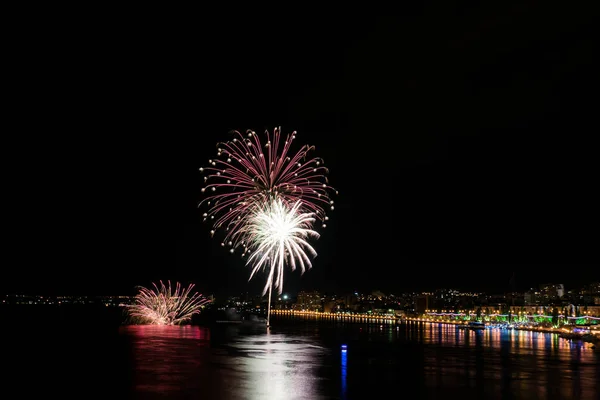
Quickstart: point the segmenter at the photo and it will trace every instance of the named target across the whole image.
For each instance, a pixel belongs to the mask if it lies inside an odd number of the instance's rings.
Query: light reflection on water
[[[341,350],[341,395],[342,399],[346,399],[347,397],[347,348],[346,350],[345,348]]]
[[[531,398],[559,398],[597,399],[599,394],[600,371],[599,354],[590,348],[588,344],[564,340],[553,334],[513,330],[488,329],[481,331],[463,330],[451,325],[429,324],[403,324],[398,330],[401,337],[403,331],[409,339],[420,336],[414,330],[424,330],[423,343],[427,345],[437,345],[436,351],[425,351],[425,371],[428,376],[435,377],[435,383],[442,386],[450,382],[455,378],[467,376],[471,379],[464,379],[467,386],[489,398],[495,395],[499,398],[525,398],[526,393]]]
[[[242,398],[253,399],[281,399],[312,398],[316,399],[320,397],[316,386],[320,378],[317,370],[327,352],[322,346],[315,345],[314,339],[300,336],[268,333],[262,335],[238,336],[228,345],[216,352],[213,358],[213,364],[219,368],[227,371],[228,377],[232,384],[228,389],[228,394],[233,397],[240,394]]]
[[[135,392],[145,399],[160,394],[173,398],[258,399],[287,399],[354,398],[407,390],[434,398],[447,398],[454,395],[464,398],[557,398],[597,399],[600,379],[599,354],[580,343],[572,343],[550,334],[520,331],[492,330],[478,331],[460,330],[450,325],[414,323],[391,326],[305,324],[286,324],[282,321],[269,333],[264,326],[247,329],[240,327],[215,328],[130,326],[121,328],[121,334],[130,338],[134,373],[133,381]],[[346,352],[339,350],[342,343],[349,345]]]
[[[127,336],[130,340],[132,351],[131,357],[134,370],[133,384],[135,393],[147,395],[157,394],[172,395],[183,395],[187,393],[201,392],[203,388],[196,379],[196,373],[200,375],[209,368],[210,344],[210,333],[208,329],[195,326],[168,326],[134,325],[121,327],[120,333]]]
[[[121,333],[131,337],[135,372],[134,383],[136,392],[143,393],[145,398],[160,394],[172,398],[193,396],[201,398],[238,399],[317,399],[322,398],[315,384],[322,379],[316,369],[324,364],[323,358],[329,352],[311,337],[267,332],[265,327],[250,330],[228,329],[220,330],[216,340],[210,341],[210,329],[197,327],[157,326],[128,326],[121,329]]]

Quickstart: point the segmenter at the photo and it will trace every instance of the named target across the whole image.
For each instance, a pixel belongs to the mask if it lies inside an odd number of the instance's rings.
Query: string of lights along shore
[[[248,256],[246,265],[252,265],[251,279],[259,269],[268,271],[264,293],[269,289],[269,298],[273,285],[282,293],[284,265],[289,264],[294,271],[298,265],[303,272],[312,266],[307,251],[315,258],[316,253],[306,239],[320,237],[313,227],[318,220],[324,229],[328,220],[327,211],[334,210],[333,193],[339,193],[329,184],[328,171],[323,159],[311,156],[315,146],[304,145],[294,154],[292,147],[297,135],[295,131],[283,137],[280,128],[275,128],[272,134],[266,130],[264,142],[253,130],[247,130],[245,135],[236,130],[229,133],[233,136],[229,141],[217,143],[217,157],[209,160],[207,167],[200,168],[206,184],[201,193],[208,193],[198,206],[209,208],[203,214],[203,220],[212,223],[211,237],[219,231],[224,231],[221,246],[229,247],[232,254],[241,249],[242,257]]]

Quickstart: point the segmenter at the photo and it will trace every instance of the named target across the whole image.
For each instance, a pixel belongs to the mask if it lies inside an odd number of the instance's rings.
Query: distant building
[[[384,293],[378,290],[374,290],[373,292],[372,290],[371,297],[374,299],[381,300],[385,298],[386,296]]]
[[[539,292],[537,292],[533,289],[531,289],[524,294],[524,305],[529,306],[538,304]]]
[[[451,289],[438,289],[435,293],[433,300],[432,298],[434,304],[429,304],[432,308],[442,310],[452,310],[460,307],[461,301],[462,300],[460,294],[457,290]]]
[[[273,308],[276,309],[284,310],[291,309],[293,305],[293,301],[289,295],[284,293],[285,294],[279,294],[274,303]]]
[[[560,299],[564,296],[565,292],[563,284],[541,284],[540,287],[540,295],[543,302],[554,301]]]
[[[430,308],[430,297],[432,297],[428,294],[420,294],[422,295],[418,295],[415,299],[415,312],[418,314],[423,314],[429,310]]]
[[[351,310],[356,310],[358,307],[359,301],[358,294],[359,293],[355,292],[351,294],[347,294],[343,299],[344,303],[346,309]]]
[[[297,297],[297,301],[293,308],[294,310],[305,311],[323,311],[323,306],[320,293],[315,291],[311,292],[299,292]]]
[[[525,296],[523,293],[517,292],[511,292],[506,294],[506,303],[512,306],[521,306],[525,305]]]
[[[596,282],[588,285],[581,290],[583,304],[590,305],[600,305],[600,282]]]
[[[336,301],[334,300],[330,300],[323,302],[323,312],[327,313],[331,313],[337,311],[338,307],[338,305]]]

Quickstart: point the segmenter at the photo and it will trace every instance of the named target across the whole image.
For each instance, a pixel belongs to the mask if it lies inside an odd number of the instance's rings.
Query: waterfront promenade
[[[392,324],[398,322],[399,318],[393,314],[380,314],[358,313],[329,313],[314,311],[282,310],[271,310],[271,314],[279,317],[289,317],[319,319],[331,321],[362,323],[379,323]]]
[[[277,317],[286,318],[314,319],[333,322],[375,324],[394,324],[405,322],[466,326],[471,320],[455,314],[446,314],[428,313],[420,316],[410,317],[404,315],[361,313],[329,313],[314,311],[284,310],[272,310],[272,315]],[[554,326],[548,326],[537,322],[532,318],[526,318],[510,322],[500,319],[486,317],[485,327],[489,329],[510,329],[526,331],[558,334],[566,338],[577,339],[584,339],[589,342],[597,344],[600,340],[600,331],[596,330],[589,335],[574,333],[573,327],[587,326],[590,322],[594,323],[593,328],[598,327],[597,320],[586,317],[579,318],[584,325],[568,324],[562,324]],[[565,320],[574,322],[574,320]]]

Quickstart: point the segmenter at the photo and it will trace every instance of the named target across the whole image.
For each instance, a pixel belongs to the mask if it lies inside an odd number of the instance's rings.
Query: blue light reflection
[[[346,345],[342,345],[341,354],[341,397],[342,399],[346,399],[347,393],[347,347]]]

